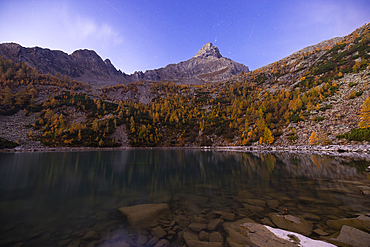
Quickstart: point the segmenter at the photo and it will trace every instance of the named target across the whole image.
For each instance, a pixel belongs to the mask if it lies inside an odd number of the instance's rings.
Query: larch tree
[[[315,132],[316,131],[313,131],[310,137],[309,141],[309,145],[314,145],[318,144],[319,140]]]
[[[361,109],[361,113],[360,116],[361,120],[359,124],[360,127],[363,128],[369,128],[370,126],[370,98],[368,97],[367,97],[363,104]]]
[[[274,135],[273,137],[272,133],[269,128],[265,127],[265,129],[263,137],[263,142],[269,145],[270,143],[271,145],[274,141]]]

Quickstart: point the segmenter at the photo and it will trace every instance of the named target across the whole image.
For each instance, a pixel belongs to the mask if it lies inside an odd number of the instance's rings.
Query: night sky
[[[252,70],[256,69],[289,55],[305,47],[332,38],[346,35],[370,21],[370,0],[351,0],[263,1],[249,1],[245,0],[221,1],[199,0],[195,1],[177,0],[93,0],[86,1],[78,0],[27,0],[0,0],[0,43],[14,42],[27,47],[37,46],[57,50],[61,50],[69,54],[78,49],[93,49],[104,59],[109,58],[116,68],[128,73],[158,68],[189,59],[207,42],[211,42],[218,47],[223,56],[248,66]]]

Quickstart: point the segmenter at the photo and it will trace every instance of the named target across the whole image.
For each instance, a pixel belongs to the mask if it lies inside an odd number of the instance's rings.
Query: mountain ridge
[[[116,69],[109,59],[103,60],[94,50],[82,49],[74,51],[70,55],[62,51],[37,47],[27,48],[15,43],[4,43],[0,45],[0,56],[3,55],[6,59],[10,59],[17,63],[27,62],[30,66],[35,68],[41,73],[55,75],[59,74],[68,76],[78,81],[101,84],[102,86],[120,84],[126,84],[130,82],[141,81],[173,81],[182,84],[200,84],[206,82],[216,82],[220,80],[226,79],[241,72],[249,72],[248,66],[235,62],[228,58],[223,58],[218,49],[210,43],[205,44],[191,59],[175,64],[170,64],[162,68],[152,70],[138,71],[130,75],[124,73],[120,70]]]

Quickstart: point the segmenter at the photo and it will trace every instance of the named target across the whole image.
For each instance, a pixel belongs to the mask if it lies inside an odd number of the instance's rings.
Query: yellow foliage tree
[[[265,129],[263,137],[263,142],[269,145],[270,143],[271,145],[274,141],[274,135],[273,137],[272,133],[269,128],[265,127]]]
[[[367,97],[363,104],[361,109],[361,113],[360,116],[361,120],[359,124],[360,127],[362,128],[366,128],[370,127],[370,98],[368,97]]]
[[[318,144],[319,140],[315,132],[316,131],[313,131],[310,137],[309,141],[309,145],[314,145]]]
[[[130,127],[131,133],[134,133],[135,131],[135,124],[134,119],[131,115],[130,122]]]

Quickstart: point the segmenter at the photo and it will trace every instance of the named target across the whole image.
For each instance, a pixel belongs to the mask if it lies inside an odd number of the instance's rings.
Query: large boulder
[[[227,238],[226,240],[229,246],[232,247],[240,247],[248,245],[252,245],[252,242],[248,239],[248,235],[245,231],[241,231],[241,225],[245,223],[255,223],[252,219],[246,218],[232,222],[226,222],[222,225],[227,234]]]
[[[278,227],[286,230],[295,232],[300,233],[306,236],[307,236],[311,235],[313,228],[313,223],[305,220],[306,219],[296,217],[296,216],[291,215],[271,214],[269,215],[273,223]]]
[[[255,223],[246,223],[242,224],[238,223],[224,223],[225,230],[227,233],[227,243],[232,247],[256,246],[263,247],[299,247],[297,246],[306,247],[312,246],[331,247],[335,247],[334,245],[321,241],[311,239],[300,234],[280,229],[273,228],[259,224]]]
[[[336,238],[331,238],[332,241],[348,244],[354,247],[370,247],[370,234],[357,229],[346,225],[344,225],[341,230],[339,236]]]
[[[143,204],[127,207],[122,207],[118,209],[122,214],[122,215],[126,217],[133,228],[138,229],[146,229],[150,227],[150,226],[154,226],[158,224],[159,217],[169,217],[171,213],[168,204]]]

